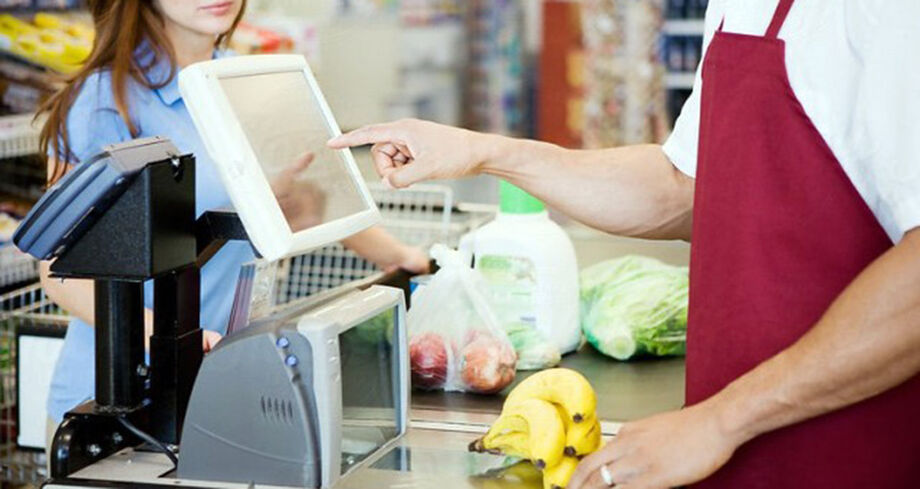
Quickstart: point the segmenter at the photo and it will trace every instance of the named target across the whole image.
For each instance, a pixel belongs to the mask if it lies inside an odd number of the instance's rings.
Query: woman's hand
[[[210,352],[217,344],[222,339],[222,335],[216,332],[208,330],[202,330],[202,344],[203,352],[206,353]]]
[[[367,126],[329,140],[328,146],[335,149],[372,144],[371,150],[375,167],[385,183],[393,187],[402,188],[426,180],[459,178],[478,174],[489,150],[492,139],[497,137],[425,121],[410,119],[389,123]]]
[[[710,404],[703,403],[680,411],[669,412],[623,425],[615,438],[602,449],[587,457],[580,463],[569,484],[567,489],[605,489],[609,487],[600,472],[603,465],[608,468],[617,489],[667,489],[697,482],[709,476],[726,463],[742,441],[739,437],[731,435],[723,428],[719,411]]]
[[[302,179],[302,173],[307,170],[316,157],[313,152],[304,152],[271,180],[270,185],[282,211],[292,231],[296,232],[313,227],[322,223],[326,205],[326,196],[322,190],[310,182]]]
[[[387,268],[385,271],[389,272],[401,269],[417,274],[426,274],[430,272],[430,259],[428,255],[419,248],[409,246],[405,246],[401,254],[401,258],[399,262]]]

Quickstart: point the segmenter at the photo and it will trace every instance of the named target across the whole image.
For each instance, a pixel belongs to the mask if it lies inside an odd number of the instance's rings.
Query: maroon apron
[[[893,245],[800,105],[788,81],[784,58],[785,44],[777,35],[794,1],[781,0],[765,37],[717,31],[705,55],[698,162],[693,219],[689,331],[687,358],[687,405],[698,403],[805,335],[854,277]],[[741,447],[725,467],[695,487],[724,489],[853,488],[890,489],[920,486],[920,376],[900,386],[857,405],[761,436]]]

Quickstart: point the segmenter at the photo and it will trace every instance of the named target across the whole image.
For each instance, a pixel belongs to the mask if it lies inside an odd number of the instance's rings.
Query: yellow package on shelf
[[[94,32],[91,26],[58,15],[41,12],[35,15],[32,24],[8,14],[0,15],[0,49],[8,52],[39,65],[61,73],[70,73],[76,71],[90,54]]]
[[[68,36],[90,42],[94,39],[94,31],[91,26],[70,20],[61,15],[43,12],[35,13],[33,21],[35,25],[43,29],[56,30],[62,32]]]

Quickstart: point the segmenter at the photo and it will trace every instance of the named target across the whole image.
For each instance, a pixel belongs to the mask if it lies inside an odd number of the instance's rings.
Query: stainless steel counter
[[[541,474],[529,464],[522,464],[510,470],[501,470],[505,461],[503,457],[467,452],[467,445],[478,435],[459,432],[413,429],[407,435],[403,442],[372,465],[351,475],[341,483],[340,487],[349,489],[392,488],[406,489],[410,488],[425,489],[542,489]]]
[[[622,422],[681,407],[684,401],[684,358],[673,358],[625,362],[619,362],[601,355],[589,345],[585,345],[579,351],[563,358],[562,366],[577,370],[586,376],[595,388],[598,396],[598,414],[602,420]],[[500,412],[505,393],[531,373],[519,371],[515,383],[499,395],[488,396],[460,393],[413,391],[412,404],[414,410],[436,413],[437,420],[427,415],[416,417],[436,421],[455,421],[464,413],[495,414]]]
[[[371,466],[358,471],[342,481],[341,487],[351,489],[368,489],[372,488],[403,489],[413,488],[424,489],[542,489],[542,474],[526,462],[507,469],[508,460],[503,457],[488,454],[470,453],[467,448],[469,443],[480,435],[481,431],[463,429],[457,426],[446,429],[413,427],[399,445],[374,462]],[[605,431],[605,438],[609,440],[609,432]]]

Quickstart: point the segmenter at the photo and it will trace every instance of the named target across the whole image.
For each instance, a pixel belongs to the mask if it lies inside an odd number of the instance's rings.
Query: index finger
[[[348,147],[359,146],[370,144],[385,143],[398,141],[402,134],[397,123],[387,123],[366,126],[349,132],[333,138],[326,143],[331,149],[343,149]]]

